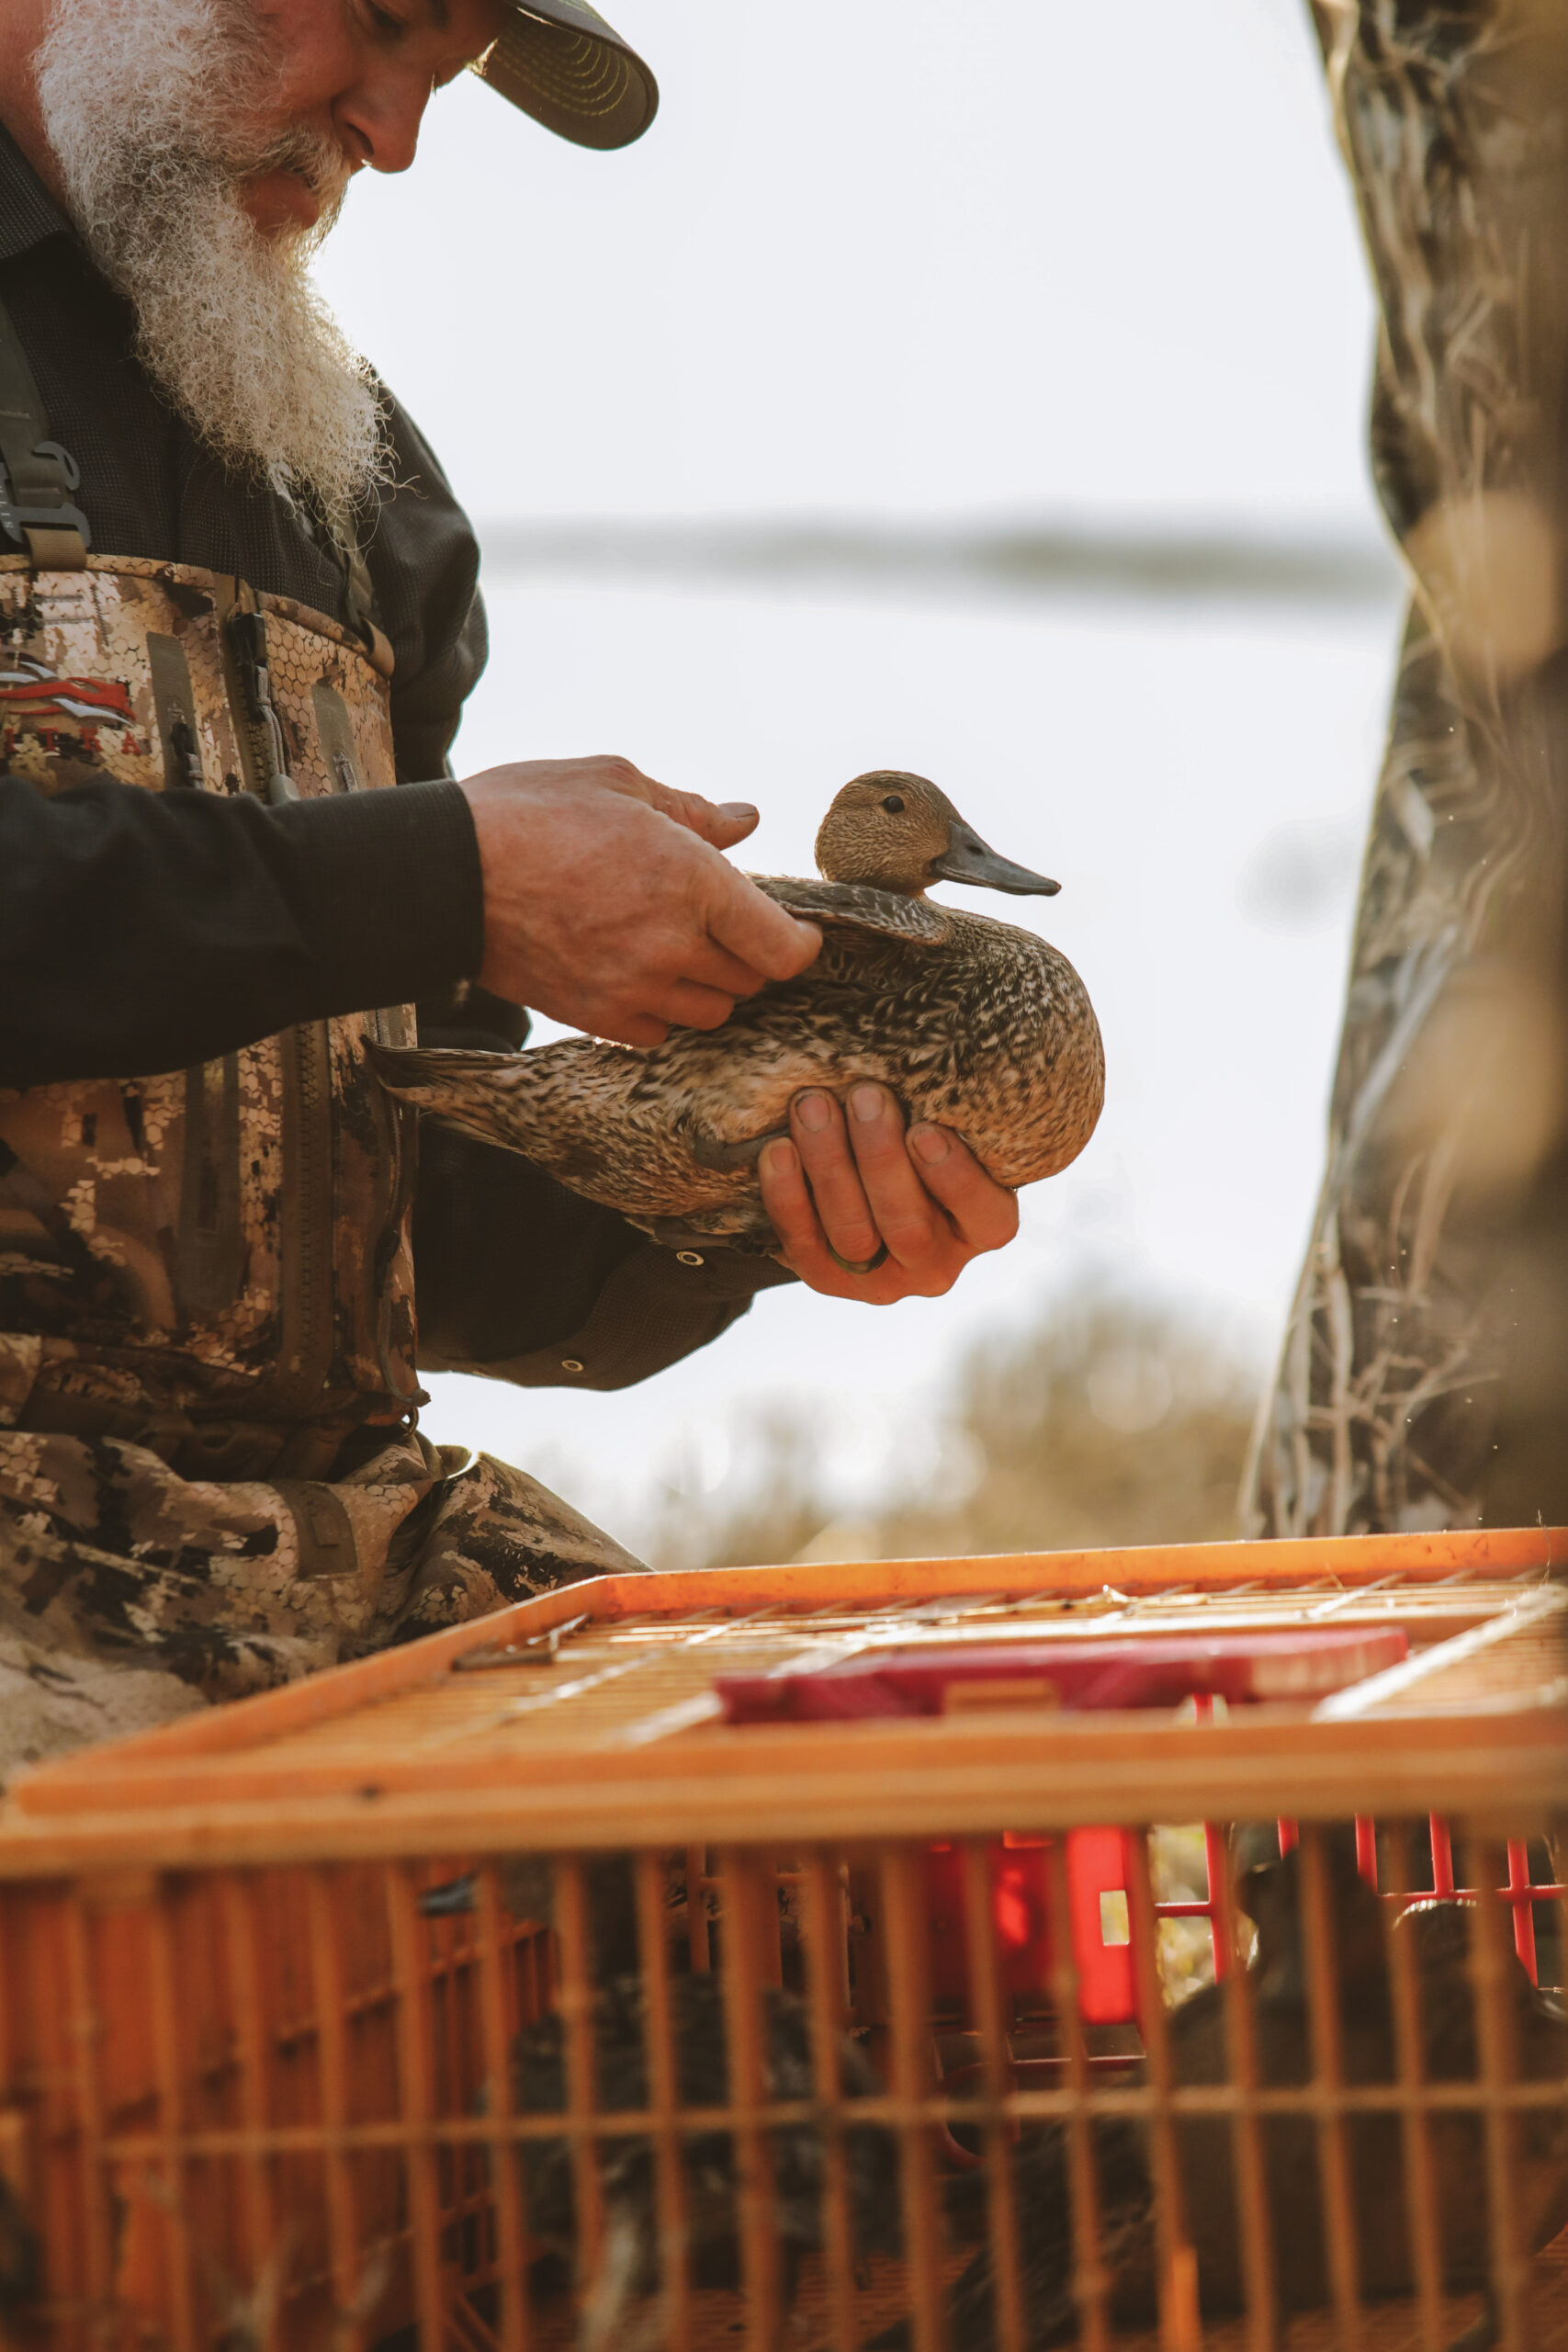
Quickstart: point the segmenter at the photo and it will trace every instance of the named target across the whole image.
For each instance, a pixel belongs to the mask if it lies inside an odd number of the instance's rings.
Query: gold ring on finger
[[[833,1261],[841,1270],[854,1275],[863,1275],[878,1269],[888,1261],[889,1252],[886,1242],[881,1243],[875,1253],[864,1261],[851,1261],[840,1254],[829,1242],[826,1245]]]

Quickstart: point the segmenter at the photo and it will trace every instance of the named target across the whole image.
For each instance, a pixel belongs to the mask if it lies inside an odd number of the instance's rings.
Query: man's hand
[[[802,971],[820,950],[821,933],[781,910],[721,855],[754,830],[758,812],[744,804],[716,805],[654,783],[624,759],[600,757],[517,763],[490,770],[464,782],[478,836],[484,887],[485,951],[479,979],[487,990],[593,1035],[640,1046],[660,1044],[672,1025],[716,1029],[741,997]]]
[[[888,1090],[863,1081],[850,1090],[848,1120],[835,1098],[817,1089],[796,1097],[790,1110],[791,1141],[777,1140],[765,1147],[759,1165],[762,1197],[780,1240],[782,1261],[811,1288],[829,1295],[884,1306],[912,1295],[945,1295],[970,1259],[1011,1241],[1019,1227],[1016,1196],[993,1181],[959,1138],[931,1124],[917,1125],[906,1136],[901,1111]],[[886,1244],[886,1261],[863,1274],[850,1272],[835,1258],[864,1265]]]

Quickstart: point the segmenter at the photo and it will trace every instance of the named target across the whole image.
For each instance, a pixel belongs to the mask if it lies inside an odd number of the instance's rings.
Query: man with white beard
[[[805,967],[819,943],[726,862],[757,812],[671,790],[615,758],[520,763],[455,782],[446,757],[485,650],[474,537],[421,435],[319,303],[308,268],[355,170],[408,167],[426,101],[466,66],[548,128],[591,147],[624,146],[652,119],[652,76],[582,0],[0,0],[0,1768],[289,1676],[579,1575],[637,1563],[520,1471],[436,1451],[417,1434],[418,1363],[532,1384],[624,1386],[719,1334],[765,1283],[789,1279],[874,1304],[945,1291],[971,1256],[1011,1238],[1017,1208],[953,1137],[904,1125],[890,1097],[859,1089],[852,1133],[836,1101],[808,1095],[761,1170],[779,1261],[663,1250],[516,1158],[445,1135],[426,1137],[416,1185],[412,1131],[370,1075],[366,1042],[426,1037],[517,1046],[530,1008],[633,1046],[725,1020],[738,998]]]

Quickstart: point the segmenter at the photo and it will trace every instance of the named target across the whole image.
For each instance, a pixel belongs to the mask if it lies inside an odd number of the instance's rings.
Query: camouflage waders
[[[406,1007],[314,1022],[175,1075],[0,1091],[0,1769],[288,1678],[580,1576],[641,1565],[521,1472],[433,1448],[415,1432],[414,1294],[408,1245],[415,1132],[367,1071],[364,1040],[412,1041]],[[0,443],[12,495],[6,526],[29,553],[0,558],[0,767],[48,794],[96,776],[147,788],[286,798],[389,788],[394,779],[385,640],[186,566],[91,556],[37,409],[17,427],[32,380],[0,314]]]

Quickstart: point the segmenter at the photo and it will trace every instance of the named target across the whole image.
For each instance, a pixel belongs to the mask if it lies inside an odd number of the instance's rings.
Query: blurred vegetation
[[[1211,1540],[1235,1535],[1237,1490],[1259,1385],[1259,1367],[1222,1333],[1191,1313],[1089,1286],[1050,1302],[1032,1324],[976,1343],[958,1366],[927,1457],[947,1466],[944,1479],[922,1481],[920,1464],[910,1463],[901,1486],[848,1519],[834,1503],[823,1476],[824,1426],[808,1400],[783,1401],[761,1411],[737,1442],[743,1475],[715,1495],[671,1495],[647,1555],[660,1567],[760,1564],[807,1557],[900,1557]]]

